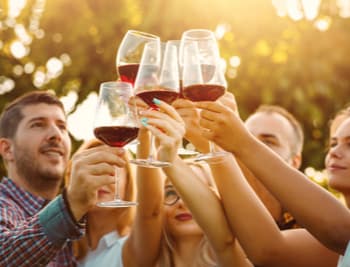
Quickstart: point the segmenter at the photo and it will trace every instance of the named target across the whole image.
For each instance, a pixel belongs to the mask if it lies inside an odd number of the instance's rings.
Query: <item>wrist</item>
[[[74,197],[74,194],[70,191],[72,190],[65,190],[63,196],[69,212],[72,216],[76,222],[79,222],[86,213],[88,210],[87,206],[85,205],[80,205],[78,200]]]

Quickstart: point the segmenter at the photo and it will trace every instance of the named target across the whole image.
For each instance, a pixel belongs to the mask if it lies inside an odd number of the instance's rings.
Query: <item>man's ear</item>
[[[14,157],[13,156],[13,144],[11,140],[7,138],[0,138],[0,154],[5,162],[12,161]]]

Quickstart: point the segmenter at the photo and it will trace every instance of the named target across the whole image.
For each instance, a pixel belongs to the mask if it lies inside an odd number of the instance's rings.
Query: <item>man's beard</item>
[[[15,151],[16,151],[14,156],[17,168],[18,175],[24,178],[29,185],[39,191],[46,190],[50,190],[57,188],[60,184],[63,178],[63,172],[61,173],[57,171],[53,171],[49,168],[45,168],[45,166],[39,166],[37,160],[33,158],[29,152],[26,149],[20,148],[16,145]]]

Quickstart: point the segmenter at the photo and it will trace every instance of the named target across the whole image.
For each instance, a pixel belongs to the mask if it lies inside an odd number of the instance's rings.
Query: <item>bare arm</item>
[[[234,112],[219,103],[211,102],[197,103],[197,107],[202,108],[200,125],[208,130],[203,130],[202,133],[206,138],[215,142],[224,149],[233,153],[249,168],[293,215],[298,221],[298,223],[307,228],[311,233],[328,247],[339,253],[343,253],[350,238],[350,212],[328,192],[310,181],[303,174],[289,166],[249,133],[242,122]],[[319,209],[322,204],[322,210]]]
[[[338,255],[325,247],[320,243],[309,233],[302,229],[294,230],[280,231],[272,217],[243,176],[236,161],[231,156],[210,165],[219,190],[227,217],[231,227],[235,232],[237,237],[245,252],[255,265],[262,266],[306,267],[311,266],[335,266],[337,261]]]
[[[234,237],[226,219],[222,205],[216,193],[206,184],[200,179],[186,163],[179,158],[175,158],[171,167],[163,168],[164,172],[171,181],[188,207],[197,222],[203,230],[216,254],[218,260],[221,266],[232,266],[236,265],[241,266],[252,266],[243,253]]]
[[[136,209],[136,214],[130,236],[126,242],[123,251],[123,262],[125,267],[140,266],[155,266],[157,259],[160,245],[162,224],[162,219],[163,185],[163,180],[160,169],[137,167],[137,175],[136,179],[137,189],[137,199],[138,205]],[[137,158],[147,158],[149,151],[149,133],[144,129],[140,129],[139,139],[140,143],[138,147]]]
[[[201,180],[187,164],[178,157],[176,147],[180,143],[185,130],[183,122],[178,113],[171,107],[163,103],[159,106],[164,113],[157,114],[153,113],[149,123],[157,128],[151,126],[150,128],[155,136],[159,139],[160,145],[159,155],[161,160],[169,161],[173,164],[169,167],[162,168],[175,187],[190,210],[196,221],[201,227],[206,235],[216,254],[221,266],[231,266],[235,265],[242,266],[251,266],[236,241],[230,229],[224,214],[222,205],[217,195],[205,182]],[[157,123],[159,118],[163,118],[163,124]],[[169,144],[170,140],[175,143],[171,147]],[[165,112],[169,116],[164,116]],[[195,193],[192,191],[195,187]],[[206,207],[205,211],[202,207]],[[164,128],[166,126],[170,127]]]

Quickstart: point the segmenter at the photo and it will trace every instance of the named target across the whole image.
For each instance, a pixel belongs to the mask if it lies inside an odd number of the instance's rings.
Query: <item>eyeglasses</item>
[[[176,204],[180,198],[180,197],[176,191],[175,191],[173,186],[172,185],[169,185],[165,186],[164,203],[164,205],[171,206]]]

